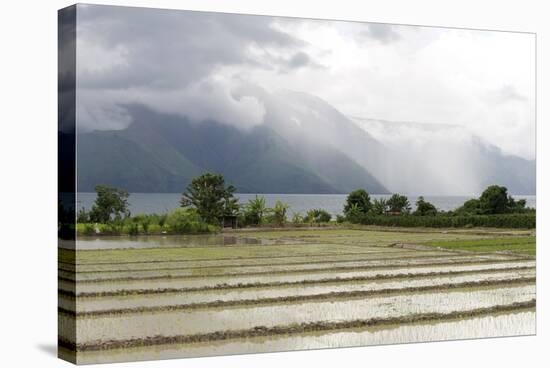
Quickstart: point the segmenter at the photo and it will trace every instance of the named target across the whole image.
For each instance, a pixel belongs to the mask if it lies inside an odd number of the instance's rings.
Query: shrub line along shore
[[[354,190],[348,195],[341,215],[337,215],[335,221],[330,213],[320,208],[308,210],[306,214],[294,213],[290,222],[287,215],[290,206],[278,200],[272,208],[268,208],[264,197],[257,195],[242,205],[234,195],[236,188],[231,185],[226,185],[222,175],[210,173],[206,173],[198,177],[193,178],[182,195],[180,202],[181,207],[166,214],[141,214],[131,217],[128,200],[129,194],[126,190],[103,185],[96,186],[97,197],[93,206],[89,212],[81,208],[74,223],[74,214],[59,202],[59,232],[61,237],[75,233],[81,236],[98,235],[188,234],[215,233],[228,226],[233,228],[260,227],[269,226],[282,227],[290,223],[297,227],[305,225],[320,225],[354,224],[403,227],[458,228],[481,227],[531,229],[536,227],[536,213],[534,209],[526,207],[526,200],[516,200],[508,194],[506,186],[490,185],[478,198],[468,200],[461,206],[451,211],[441,211],[422,197],[417,198],[415,211],[413,212],[407,196],[396,193],[387,199],[372,199],[365,189]]]

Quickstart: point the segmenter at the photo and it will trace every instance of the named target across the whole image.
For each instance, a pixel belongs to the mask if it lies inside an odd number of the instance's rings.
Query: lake
[[[334,216],[342,214],[343,208],[347,195],[345,194],[258,194],[266,199],[266,205],[270,207],[274,206],[275,202],[279,200],[290,205],[289,214],[291,215],[297,212],[303,215],[309,210],[317,208],[321,208],[329,212]],[[138,214],[165,213],[179,207],[179,202],[181,197],[181,193],[131,193],[129,197],[130,210],[133,215]],[[432,196],[426,195],[424,198],[435,205],[438,209],[448,211],[456,208],[462,205],[466,200],[474,198],[473,196]],[[90,210],[96,197],[96,193],[78,193],[77,200],[77,205],[78,209],[83,207],[87,210]],[[531,195],[527,196],[521,195],[514,195],[514,199],[525,199],[528,207],[536,208],[536,195]],[[253,198],[256,194],[236,194],[242,204]],[[413,209],[418,196],[408,196],[410,202]],[[371,199],[380,198],[389,198],[391,195],[371,195]]]

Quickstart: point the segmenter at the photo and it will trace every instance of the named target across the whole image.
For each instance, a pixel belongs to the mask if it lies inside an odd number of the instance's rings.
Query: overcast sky
[[[259,86],[268,91],[287,89],[310,93],[323,99],[348,116],[423,123],[460,125],[508,153],[534,159],[535,152],[535,37],[531,34],[329,21],[101,6],[78,5],[77,54],[78,110],[79,126],[85,129],[122,129],[132,121],[123,104],[142,103],[161,112],[177,113],[198,120],[213,118],[245,128],[263,123],[264,106],[253,96],[240,96],[236,92],[242,84]]]

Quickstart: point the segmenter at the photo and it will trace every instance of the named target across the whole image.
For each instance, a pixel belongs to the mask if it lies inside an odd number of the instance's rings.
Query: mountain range
[[[316,193],[320,194],[347,193],[358,188],[365,188],[371,193],[383,194],[393,192],[423,194],[454,194],[477,193],[490,184],[496,183],[507,186],[512,194],[533,194],[535,190],[535,161],[504,154],[497,148],[466,132],[457,133],[450,127],[429,128],[421,124],[400,124],[346,116],[320,98],[304,93],[288,91],[270,92],[257,88],[249,88],[238,93],[256,96],[265,108],[265,115],[262,123],[250,128],[242,128],[223,121],[207,120],[195,122],[182,115],[161,113],[141,105],[124,105],[133,122],[123,130],[100,130],[78,133],[77,144],[78,191],[91,192],[97,184],[107,184],[123,188],[131,192],[182,192],[193,177],[208,171],[220,173],[242,193]]]

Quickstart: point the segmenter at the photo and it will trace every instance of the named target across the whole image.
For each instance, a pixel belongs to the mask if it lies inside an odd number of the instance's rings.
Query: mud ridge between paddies
[[[194,303],[175,305],[113,309],[102,310],[86,312],[78,312],[72,311],[59,307],[58,312],[79,318],[112,315],[159,312],[198,309],[232,307],[237,306],[250,306],[285,303],[296,303],[337,299],[363,298],[398,294],[432,292],[447,292],[458,289],[492,287],[525,285],[536,282],[536,277],[522,277],[517,279],[497,280],[489,280],[459,283],[451,283],[432,286],[427,286],[383,289],[379,290],[368,290],[322,293],[324,294],[302,295],[255,299],[249,299],[207,302],[203,303]]]
[[[409,279],[417,279],[435,277],[456,276],[476,274],[486,274],[516,271],[536,270],[532,265],[527,267],[515,267],[503,268],[437,272],[417,273],[406,273],[385,275],[381,274],[372,276],[339,277],[314,280],[304,280],[281,282],[225,284],[220,284],[209,286],[181,288],[136,289],[122,289],[114,291],[88,292],[83,292],[76,294],[72,291],[60,289],[58,291],[60,296],[69,297],[88,298],[130,296],[139,295],[171,294],[191,292],[257,288],[268,288],[306,285],[329,284],[348,283],[370,281]]]
[[[78,351],[94,351],[173,344],[189,344],[194,343],[220,341],[233,339],[294,334],[298,334],[336,330],[364,328],[378,326],[447,320],[461,318],[468,318],[506,312],[513,312],[536,308],[536,299],[528,301],[475,309],[467,311],[459,311],[447,313],[423,313],[397,317],[364,319],[332,322],[324,321],[270,327],[258,326],[251,329],[221,331],[209,333],[189,335],[164,336],[160,335],[150,337],[121,340],[114,340],[96,341],[78,344],[64,339],[59,339],[59,346],[65,348]]]
[[[363,270],[396,269],[405,267],[410,268],[430,267],[458,265],[493,264],[511,262],[509,261],[520,262],[531,262],[531,260],[519,259],[491,260],[486,260],[445,262],[401,264],[388,264],[380,265],[358,266],[343,267],[321,268],[302,269],[292,270],[277,270],[254,272],[241,272],[212,274],[182,275],[166,275],[139,277],[130,276],[95,279],[75,280],[70,278],[59,276],[58,281],[85,283],[107,283],[121,281],[138,281],[161,280],[165,280],[188,279],[235,276],[252,276],[282,274],[298,274],[322,272],[352,271]]]
[[[296,258],[303,258],[312,257],[311,253],[305,252],[301,254],[285,255],[255,256],[249,257],[239,256],[214,258],[182,258],[156,259],[133,261],[120,261],[114,262],[110,261],[100,262],[74,262],[76,261],[66,262],[59,258],[58,263],[74,266],[88,266],[111,265],[115,265],[153,263],[180,262],[192,262],[215,261],[246,260],[267,259],[279,258],[283,259]],[[385,246],[373,247],[371,248],[379,248],[381,251],[355,252],[331,252],[317,253],[313,255],[314,257],[335,256],[372,255],[378,253],[388,253],[394,250],[394,253],[399,253],[400,249]],[[451,253],[455,253],[451,250],[441,250],[437,249],[439,251]],[[144,249],[131,249],[138,251]],[[98,252],[96,251],[84,251],[87,252]],[[153,248],[156,249],[166,249],[164,248]],[[347,245],[353,247],[353,245]]]
[[[459,258],[464,257],[464,254],[456,254],[449,252],[449,254],[443,253],[436,254],[408,253],[402,254],[394,253],[390,253],[396,255],[393,257],[354,258],[344,259],[303,261],[297,262],[271,262],[267,263],[241,264],[216,265],[173,267],[150,268],[130,269],[118,269],[96,270],[91,270],[83,271],[79,269],[77,272],[79,274],[119,272],[161,271],[180,270],[192,270],[235,268],[245,267],[274,266],[322,264],[340,263],[353,262],[382,261],[400,259],[415,259],[438,258],[444,257],[451,258]],[[60,271],[69,272],[75,272],[77,271],[61,268],[59,268]],[[511,261],[516,258],[520,259],[520,257],[511,256]],[[384,256],[388,253],[383,252]],[[478,255],[484,256],[481,254],[475,254]]]

